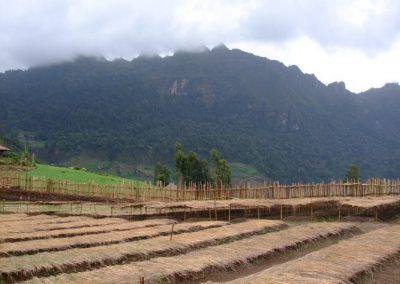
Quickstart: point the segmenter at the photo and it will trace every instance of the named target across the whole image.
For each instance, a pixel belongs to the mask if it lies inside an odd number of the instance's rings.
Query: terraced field
[[[359,282],[372,283],[370,275],[377,268],[383,272],[385,267],[392,270],[391,265],[400,257],[400,225],[374,222],[369,226],[357,223],[327,222],[288,223],[278,220],[248,220],[232,223],[221,221],[207,221],[179,222],[168,219],[152,219],[141,221],[131,221],[115,218],[96,219],[88,217],[63,217],[44,215],[29,216],[22,214],[0,215],[0,282],[11,283],[15,282],[36,283],[180,283],[221,282],[242,283],[348,283]],[[395,277],[391,282],[385,280],[385,284],[396,283],[400,280]]]

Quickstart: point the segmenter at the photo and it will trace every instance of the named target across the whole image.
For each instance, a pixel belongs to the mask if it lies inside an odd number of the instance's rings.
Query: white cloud
[[[357,91],[380,85],[387,81],[399,81],[395,68],[399,64],[400,20],[400,2],[394,0],[250,0],[58,0],[0,0],[0,71],[13,68],[22,68],[70,59],[79,54],[90,55],[103,55],[109,58],[122,57],[130,59],[142,52],[167,54],[179,49],[205,45],[211,47],[221,42],[225,43],[230,47],[239,47],[257,54],[282,61],[286,64],[295,64],[308,73],[314,73],[325,83],[337,80],[345,81],[350,90]]]

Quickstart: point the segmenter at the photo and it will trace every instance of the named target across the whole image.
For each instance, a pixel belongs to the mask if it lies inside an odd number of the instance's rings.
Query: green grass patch
[[[244,180],[253,181],[259,181],[268,180],[268,178],[256,169],[249,165],[237,162],[230,162],[229,165],[231,169],[232,174],[232,178],[235,180],[246,181]]]
[[[136,180],[123,178],[121,177],[101,174],[74,169],[40,164],[39,163],[36,167],[26,172],[30,176],[48,178],[55,180],[67,180],[72,182],[81,183],[88,183],[93,182],[100,185],[113,185],[123,183],[136,183],[139,185],[143,183]]]

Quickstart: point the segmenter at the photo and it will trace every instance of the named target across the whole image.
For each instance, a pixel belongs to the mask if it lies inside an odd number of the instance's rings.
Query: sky
[[[348,89],[354,92],[364,91],[372,87],[382,87],[386,82],[400,82],[400,1],[394,0],[218,0],[0,0],[0,71],[50,64],[71,59],[79,55],[104,56],[108,59],[123,58],[130,60],[142,53],[168,55],[177,50],[188,50],[204,45],[210,48],[222,43],[231,48],[238,48],[257,55],[281,61],[286,65],[298,65],[303,72],[315,74],[324,84],[344,80]]]

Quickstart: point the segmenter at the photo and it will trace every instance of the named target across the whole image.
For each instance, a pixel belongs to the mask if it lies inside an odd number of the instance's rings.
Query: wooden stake
[[[257,207],[257,214],[259,220],[260,218],[260,209],[261,208]]]
[[[173,234],[174,226],[176,224],[172,224],[171,232],[170,237],[170,241],[172,241]]]
[[[283,220],[283,205],[281,205],[280,212],[280,220]]]
[[[340,204],[338,209],[339,211],[338,215],[339,213],[338,217],[338,220],[341,221],[341,207]]]
[[[229,205],[228,218],[230,224],[231,221],[231,205]]]
[[[310,217],[310,221],[313,221],[313,208],[311,205],[311,212]]]

